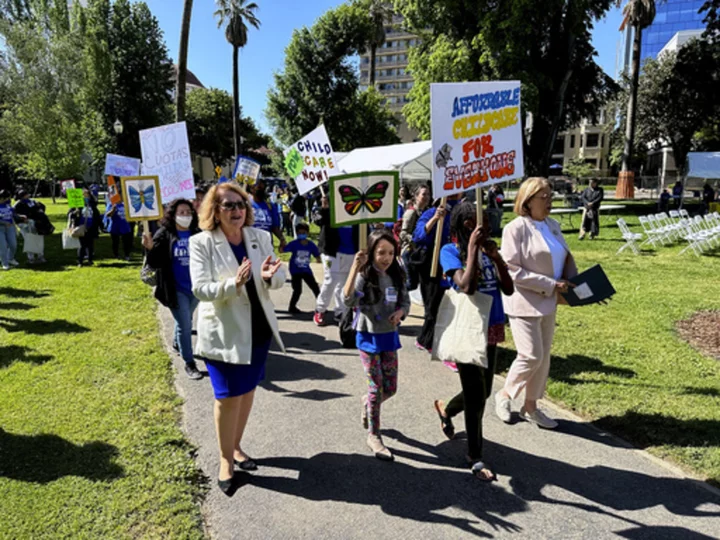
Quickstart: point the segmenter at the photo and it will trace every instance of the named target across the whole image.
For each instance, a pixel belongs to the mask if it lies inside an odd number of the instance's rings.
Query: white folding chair
[[[667,242],[671,244],[672,242],[671,234],[669,230],[659,222],[656,216],[651,214],[646,217],[652,226],[654,230],[656,235],[661,241],[663,245]]]
[[[679,210],[680,217],[682,218],[689,219],[690,217],[688,212],[687,209],[682,208],[682,209]]]
[[[695,230],[694,223],[691,219],[683,218],[683,226],[684,228],[680,236],[689,243],[687,246],[679,252],[679,256],[691,249],[696,256],[699,256],[703,254],[703,244],[707,245],[707,241]]]
[[[666,232],[670,240],[674,242],[680,238],[679,229],[678,225],[669,218],[665,212],[662,212],[655,215],[658,222],[663,228]]]
[[[647,239],[640,245],[651,244],[654,248],[659,245],[663,244],[662,240],[656,229],[654,224],[650,222],[647,216],[639,216],[639,221],[643,230],[643,232]],[[626,223],[624,219],[622,223]]]
[[[617,220],[617,224],[621,232],[623,239],[627,242],[616,252],[616,256],[629,247],[636,256],[641,252],[636,242],[642,240],[644,234],[638,233],[634,233],[630,231],[628,226],[624,219],[621,218]]]

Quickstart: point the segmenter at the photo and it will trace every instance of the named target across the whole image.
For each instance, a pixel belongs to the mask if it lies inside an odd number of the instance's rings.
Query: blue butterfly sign
[[[395,222],[398,218],[397,202],[399,189],[399,173],[395,171],[376,171],[330,177],[329,199],[331,214],[331,226],[336,227],[353,224],[382,222]]]
[[[157,220],[161,218],[163,214],[163,210],[160,192],[159,176],[136,176],[134,177],[121,177],[123,197],[125,203],[126,217],[128,221],[148,221]]]

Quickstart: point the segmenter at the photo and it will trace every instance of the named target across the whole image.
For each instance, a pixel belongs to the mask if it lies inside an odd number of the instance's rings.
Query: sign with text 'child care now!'
[[[285,167],[289,176],[295,179],[298,192],[302,195],[327,182],[331,176],[338,174],[338,169],[330,142],[324,124],[320,126],[291,146],[285,152]]]
[[[431,84],[431,121],[433,177],[433,193],[437,198],[524,177],[520,90],[520,81],[497,81],[493,82],[443,83]]]
[[[142,155],[142,175],[159,176],[162,202],[166,204],[180,198],[195,200],[195,186],[186,126],[185,121],[140,131],[140,139]]]

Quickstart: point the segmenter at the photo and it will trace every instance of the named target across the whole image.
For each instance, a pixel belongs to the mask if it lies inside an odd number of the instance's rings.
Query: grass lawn
[[[139,254],[131,264],[111,259],[109,237],[104,234],[98,242],[96,266],[76,268],[75,252],[61,251],[60,232],[64,224],[66,205],[46,202],[57,233],[46,240],[46,265],[28,268],[23,254],[17,254],[22,268],[0,273],[0,517],[0,538],[70,537],[75,538],[201,538],[203,534],[198,500],[206,488],[193,459],[193,452],[179,428],[180,401],[173,386],[170,359],[161,347],[150,289],[139,281]]]
[[[613,220],[603,217],[599,239],[579,241],[576,233],[563,229],[581,271],[599,262],[603,267],[618,293],[608,304],[578,308],[560,307],[548,391],[549,397],[606,429],[661,457],[669,459],[720,486],[720,362],[696,351],[678,337],[674,324],[699,310],[720,310],[720,253],[698,258],[688,252],[679,257],[680,247],[664,247],[635,256],[628,249],[616,257],[616,252],[623,242]],[[653,206],[631,204],[623,216],[635,232],[641,231],[636,214],[652,212]],[[506,371],[515,354],[507,349],[501,357],[500,368]],[[574,225],[579,225],[579,216],[574,216]]]

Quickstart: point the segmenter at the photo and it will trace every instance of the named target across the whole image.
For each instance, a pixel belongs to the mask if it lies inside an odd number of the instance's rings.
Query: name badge
[[[397,303],[398,298],[398,294],[396,288],[392,287],[387,287],[385,293],[385,298],[386,304],[393,304]]]

